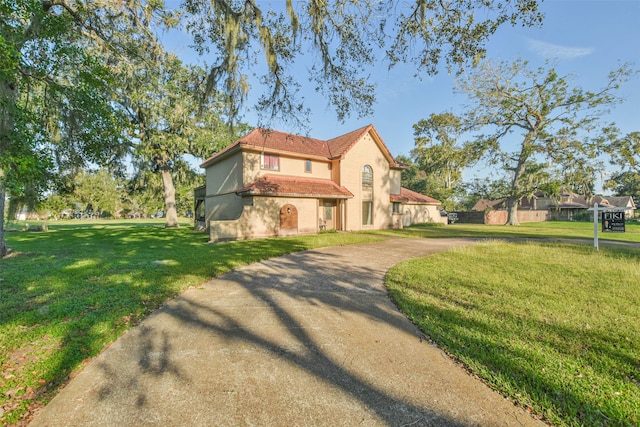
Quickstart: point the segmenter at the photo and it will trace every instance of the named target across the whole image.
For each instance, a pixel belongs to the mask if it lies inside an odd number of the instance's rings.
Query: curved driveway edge
[[[179,295],[120,338],[95,359],[36,416],[31,426],[138,426],[143,425],[246,426],[544,426],[466,372],[435,346],[423,339],[422,333],[391,303],[383,284],[385,272],[402,260],[469,244],[471,239],[389,239],[383,242],[321,249],[296,253],[243,267]]]

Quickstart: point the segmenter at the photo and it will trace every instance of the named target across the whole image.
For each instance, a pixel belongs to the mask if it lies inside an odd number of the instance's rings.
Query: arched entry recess
[[[295,206],[290,204],[285,204],[280,210],[280,235],[293,235],[298,233],[298,212]]]
[[[412,217],[411,212],[408,208],[404,213],[403,217],[402,222],[403,220],[403,227],[408,227],[412,225]]]

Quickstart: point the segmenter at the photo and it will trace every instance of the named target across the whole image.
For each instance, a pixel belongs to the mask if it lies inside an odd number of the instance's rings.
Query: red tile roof
[[[260,150],[288,152],[308,156],[315,156],[333,159],[342,157],[367,133],[372,131],[380,144],[381,149],[395,168],[400,166],[395,160],[373,126],[372,124],[327,141],[278,131],[259,128],[255,129],[226,148],[203,162],[200,166],[207,167],[211,162],[229,152],[242,147],[253,147]]]
[[[472,208],[473,211],[484,211],[488,209],[497,209],[501,207],[504,207],[503,204],[506,200],[504,199],[493,200],[485,199],[480,199]]]
[[[272,130],[259,128],[254,130],[239,140],[240,143],[249,146],[296,153],[316,156],[329,157],[330,153],[326,142],[318,139]]]
[[[424,204],[439,205],[442,203],[435,199],[430,197],[413,191],[405,188],[401,186],[401,190],[400,194],[393,194],[390,196],[392,202],[397,202],[417,204]]]
[[[345,188],[338,185],[331,180],[323,179],[304,178],[287,176],[265,175],[248,186],[237,191],[238,194],[273,196],[306,197],[347,198],[352,198],[353,194]]]
[[[345,134],[329,140],[327,142],[330,150],[330,154],[332,158],[336,158],[342,156],[348,152],[353,145],[371,129],[373,128],[372,124]]]

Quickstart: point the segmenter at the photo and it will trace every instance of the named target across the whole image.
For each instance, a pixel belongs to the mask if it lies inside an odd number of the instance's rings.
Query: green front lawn
[[[71,221],[49,222],[49,232],[8,232],[8,243],[17,253],[0,261],[0,417],[3,424],[12,424],[28,418],[32,409],[47,402],[63,384],[89,360],[168,299],[192,287],[240,266],[268,258],[315,247],[357,243],[379,239],[374,236],[358,234],[326,233],[312,236],[207,244],[207,235],[192,231],[186,222],[181,229],[164,229],[162,220],[104,221]],[[13,224],[13,229],[23,229],[25,224]]]
[[[388,230],[371,232],[377,234],[410,237],[438,238],[447,237],[495,238],[560,239],[584,239],[593,241],[594,233],[594,223],[584,222],[548,221],[547,222],[525,223],[518,226],[463,224],[457,223],[445,226],[428,224],[414,226],[401,230]],[[610,232],[602,233],[600,223],[598,235],[600,243],[610,241],[640,243],[640,222],[627,222],[625,233]]]
[[[387,276],[387,285],[399,308],[436,343],[501,393],[555,425],[588,426],[638,426],[640,420],[640,248],[608,248],[596,252],[588,245],[533,243],[510,243],[491,241],[465,248],[405,262],[394,267]]]
[[[444,347],[504,393],[558,424],[638,424],[639,340],[637,329],[639,322],[637,285],[638,252],[630,249],[625,252],[602,245],[600,252],[594,252],[590,245],[505,244],[485,243],[467,249],[438,255],[397,268],[389,275],[394,295],[412,319]],[[164,229],[162,220],[102,221],[50,221],[47,232],[8,232],[7,240],[16,253],[0,262],[0,418],[5,425],[27,421],[33,409],[47,402],[73,375],[114,340],[170,298],[209,279],[245,264],[287,253],[324,246],[359,243],[387,237],[593,238],[593,224],[552,222],[511,227],[455,224],[451,226],[418,226],[403,230],[368,233],[326,233],[310,236],[208,244],[206,235],[192,231],[187,222],[179,229]],[[627,234],[609,233],[604,237],[640,243],[640,225],[627,225]],[[24,230],[24,223],[11,223],[12,230]],[[599,381],[603,371],[616,380]],[[474,307],[487,307],[477,315]],[[475,352],[456,352],[458,347]],[[569,315],[582,314],[574,320]]]

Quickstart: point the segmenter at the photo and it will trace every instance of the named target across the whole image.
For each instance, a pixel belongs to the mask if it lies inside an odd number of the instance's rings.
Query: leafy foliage
[[[340,121],[355,111],[364,117],[375,103],[375,87],[371,82],[367,71],[385,61],[391,67],[402,62],[413,62],[417,74],[436,74],[443,60],[450,71],[474,63],[485,55],[484,42],[503,24],[539,25],[542,19],[536,0],[476,1],[470,0],[401,2],[318,0],[300,3],[287,0],[284,6],[268,9],[253,1],[227,0],[183,0],[182,5],[188,17],[187,29],[193,34],[195,45],[214,62],[209,74],[208,87],[228,94],[227,115],[235,118],[249,90],[248,75],[252,72],[259,74],[266,91],[257,106],[269,116],[297,120],[304,107],[298,92],[298,78],[289,72],[289,66],[304,55],[311,54],[313,63],[309,68],[309,79],[335,109]],[[262,62],[254,53],[258,51],[263,52]],[[378,50],[384,52],[384,57],[377,57]]]
[[[621,196],[632,195],[636,201],[640,201],[640,132],[632,132],[614,141],[608,148],[608,153],[611,157],[611,164],[619,167],[619,172],[613,175],[605,184],[605,188],[613,189],[616,195]]]
[[[629,67],[623,67],[611,73],[604,87],[594,92],[571,86],[569,76],[559,76],[553,68],[530,70],[527,62],[522,60],[511,63],[483,63],[478,71],[461,80],[460,87],[471,99],[467,121],[475,128],[488,129],[487,133],[478,136],[476,142],[483,147],[483,153],[492,162],[499,165],[509,175],[510,189],[507,196],[509,216],[508,224],[517,225],[517,203],[520,198],[532,194],[548,177],[548,169],[543,162],[558,165],[566,171],[565,176],[582,191],[589,191],[593,186],[593,176],[587,175],[597,169],[592,162],[606,145],[614,138],[615,128],[612,124],[604,125],[600,122],[604,110],[620,100],[613,94],[631,73]]]
[[[219,97],[208,96],[204,93],[205,75],[202,69],[195,66],[187,67],[174,55],[162,52],[140,53],[141,60],[129,60],[125,69],[121,75],[121,87],[118,92],[118,101],[129,118],[132,125],[128,131],[136,167],[158,174],[162,180],[164,206],[163,210],[166,214],[166,227],[173,227],[178,225],[174,179],[175,174],[189,169],[184,160],[186,154],[202,158],[219,151],[234,140],[235,136],[226,125],[220,111]]]
[[[493,200],[498,200],[506,198],[509,190],[509,184],[505,179],[489,180],[476,178],[469,182],[464,184],[465,194],[463,205],[466,210],[471,210],[480,199]]]
[[[411,153],[412,160],[409,169],[403,172],[403,176],[406,180],[411,176],[419,179],[419,185],[415,185],[414,191],[429,195],[443,202],[443,207],[448,210],[453,210],[457,204],[456,200],[462,195],[462,170],[478,160],[479,154],[475,146],[470,142],[460,144],[460,138],[465,130],[462,120],[458,117],[451,113],[432,114],[426,119],[422,119],[413,125],[415,140],[415,146]]]
[[[632,196],[635,201],[640,201],[640,173],[635,171],[626,171],[613,175],[610,179],[605,182],[605,188],[612,189],[617,196]]]
[[[114,82],[108,52],[120,55],[127,54],[137,44],[146,42],[145,27],[138,24],[159,11],[160,2],[144,2],[136,0],[124,3],[117,0],[102,1],[18,0],[2,3],[2,19],[0,28],[0,212],[4,212],[5,192],[15,193],[17,197],[32,197],[25,189],[32,189],[33,197],[39,194],[56,167],[59,175],[65,174],[70,169],[78,169],[90,163],[112,163],[122,154],[122,130],[125,125],[124,118],[111,102],[111,91]],[[4,236],[4,222],[0,220],[0,257],[7,252]]]
[[[88,172],[82,171],[77,175],[75,184],[74,193],[84,206],[86,211],[90,212],[98,217],[112,217],[122,209],[124,196],[124,188],[122,183],[117,181],[106,169],[101,169],[95,172]]]

